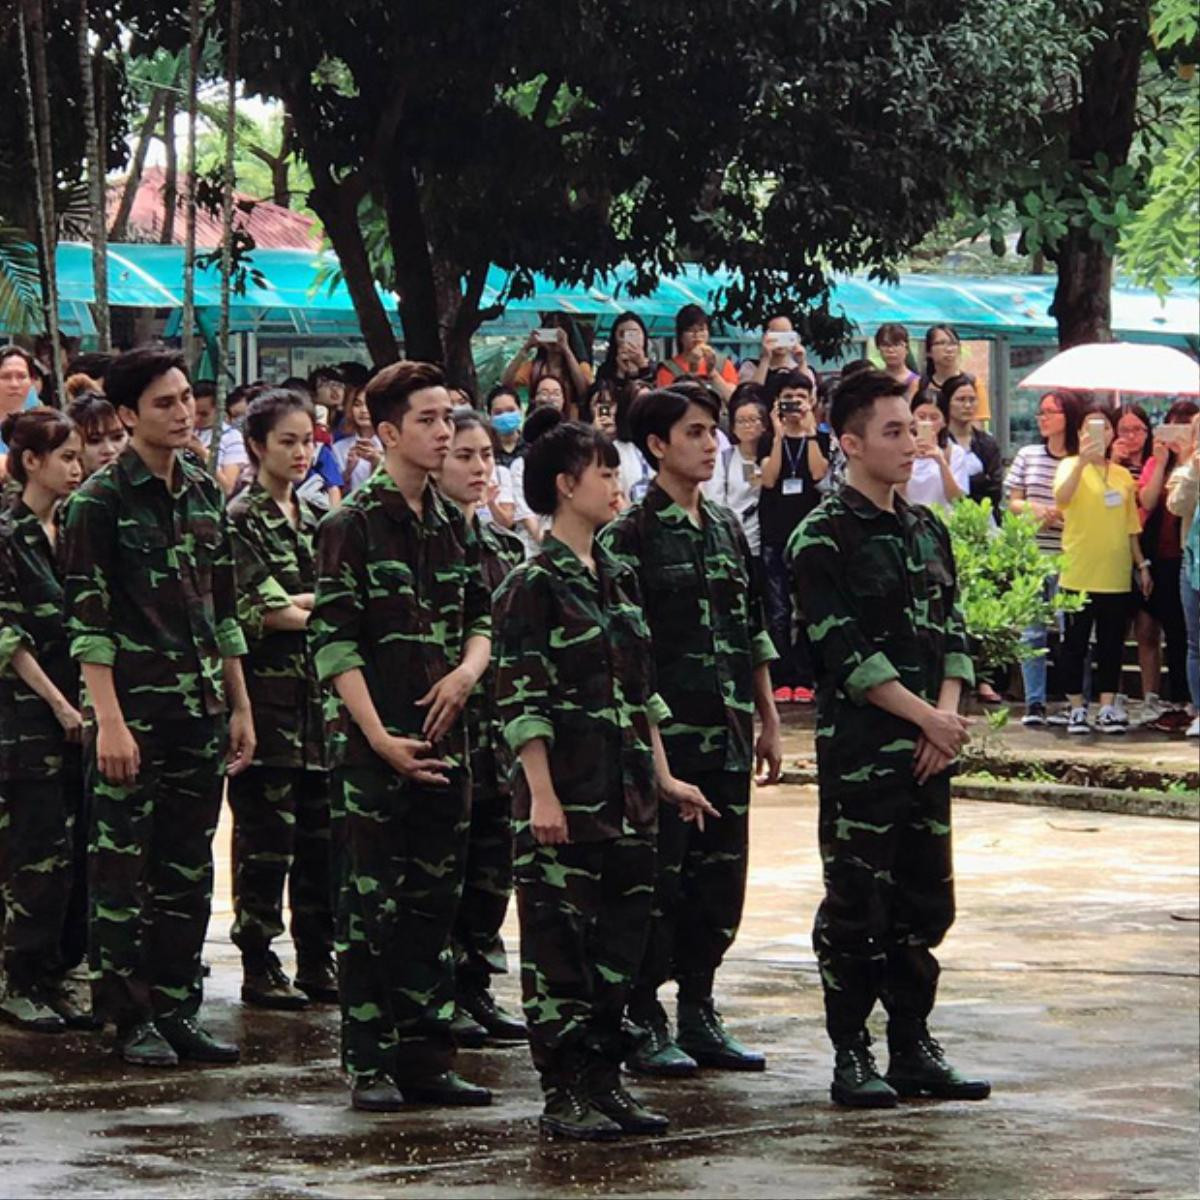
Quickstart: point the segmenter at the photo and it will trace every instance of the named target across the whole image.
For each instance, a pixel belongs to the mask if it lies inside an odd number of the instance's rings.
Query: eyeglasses
[[[959,343],[951,340],[944,340],[940,341],[934,341],[929,344],[930,349],[944,348],[948,347],[955,348],[959,347]]]
[[[745,428],[763,425],[762,418],[758,416],[752,416],[750,417],[740,417],[734,420],[733,424],[735,428]]]

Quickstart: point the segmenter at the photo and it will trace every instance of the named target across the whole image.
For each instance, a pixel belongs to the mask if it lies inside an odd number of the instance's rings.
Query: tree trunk
[[[241,10],[240,0],[229,0],[229,12],[227,38],[227,82],[225,148],[222,188],[222,241],[218,346],[219,361],[216,375],[218,412],[222,410],[227,388],[233,253],[232,239],[233,227],[233,202],[235,177],[237,58]]]
[[[404,337],[405,358],[438,363],[445,361],[441,338],[437,289],[416,180],[410,168],[398,168],[389,173],[385,207]]]
[[[1057,279],[1054,300],[1049,313],[1057,320],[1060,350],[1079,344],[1112,341],[1111,318],[1111,290],[1113,278],[1113,260],[1101,244],[1091,239],[1085,230],[1073,230],[1057,253]]]
[[[1069,147],[1072,162],[1091,168],[1099,154],[1107,156],[1110,172],[1127,162],[1135,134],[1139,75],[1148,40],[1148,6],[1140,0],[1108,0],[1096,23],[1105,33],[1082,65],[1079,102],[1073,116]],[[1114,260],[1101,243],[1091,238],[1086,228],[1072,229],[1051,255],[1059,275],[1051,313],[1057,320],[1060,348],[1091,341],[1111,341],[1111,291]]]
[[[128,224],[141,180],[150,143],[158,127],[166,93],[160,88],[156,88],[152,94],[147,112],[140,128],[132,161],[119,206],[108,232],[109,241],[125,242],[128,231]]]
[[[271,163],[273,202],[281,207],[290,208],[291,197],[290,190],[290,165],[294,147],[294,124],[290,113],[285,111],[282,124],[281,142],[278,157]]]
[[[27,127],[37,195],[39,256],[45,329],[50,341],[51,367],[56,399],[61,406],[65,398],[59,331],[56,259],[57,235],[52,148],[52,129],[49,104],[45,38],[46,34],[42,0],[21,0],[19,37],[27,108]]]
[[[374,365],[380,366],[395,362],[399,356],[397,343],[387,312],[376,288],[371,264],[358,219],[358,207],[362,190],[353,177],[334,182],[328,164],[321,161],[319,151],[307,156],[315,183],[308,199],[321,221],[338,258],[343,277],[351,297],[368,352]]]
[[[198,105],[198,80],[200,49],[202,38],[200,0],[190,0],[189,9],[188,75],[187,96],[187,125],[185,159],[185,246],[183,272],[183,304],[181,316],[182,350],[189,370],[194,369],[195,343],[194,337],[196,218],[195,178],[196,174],[196,129]]]
[[[88,168],[88,185],[94,297],[93,310],[99,349],[106,352],[110,349],[111,341],[107,278],[107,258],[105,204],[105,168],[107,160],[97,115],[96,74],[93,70],[88,7],[88,0],[79,0],[78,21],[78,50]],[[99,76],[103,87],[103,69]]]
[[[165,151],[165,161],[163,199],[163,220],[160,238],[161,244],[172,244],[174,240],[178,194],[178,159],[174,131],[177,103],[175,92],[169,92],[165,97],[163,107],[163,139]]]

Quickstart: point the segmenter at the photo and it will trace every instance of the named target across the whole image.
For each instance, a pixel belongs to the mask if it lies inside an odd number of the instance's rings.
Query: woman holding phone
[[[1170,406],[1162,423],[1154,430],[1152,452],[1143,465],[1138,481],[1138,504],[1143,517],[1142,550],[1150,560],[1153,589],[1149,598],[1140,602],[1134,623],[1143,688],[1142,723],[1163,732],[1176,732],[1187,726],[1186,634],[1179,582],[1183,556],[1180,520],[1166,508],[1166,484],[1181,455],[1186,455],[1191,443],[1190,423],[1198,410],[1195,402],[1180,399]],[[1164,634],[1170,691],[1164,702],[1161,696]]]
[[[1151,565],[1141,550],[1136,485],[1128,470],[1111,460],[1111,450],[1117,434],[1116,422],[1109,410],[1087,411],[1080,397],[1066,392],[1061,397],[1066,417],[1065,458],[1056,471],[1054,491],[1056,505],[1063,515],[1063,566],[1059,588],[1083,595],[1083,608],[1067,615],[1062,658],[1063,683],[1070,707],[1068,733],[1084,736],[1093,730],[1083,689],[1084,663],[1094,627],[1096,642],[1094,685],[1099,689],[1100,709],[1095,729],[1108,734],[1124,734],[1129,720],[1114,702],[1120,678],[1122,654],[1135,569],[1139,592],[1147,598],[1152,592]]]
[[[635,379],[644,379],[652,386],[657,365],[652,358],[652,347],[647,329],[641,317],[632,312],[625,312],[618,316],[611,330],[606,356],[596,371],[597,383],[606,381],[619,385]]]
[[[953,503],[969,492],[970,480],[967,454],[959,444],[949,438],[946,420],[936,398],[930,399],[918,392],[912,403],[917,429],[917,449],[911,477],[903,489],[905,499],[909,502],[948,510]]]

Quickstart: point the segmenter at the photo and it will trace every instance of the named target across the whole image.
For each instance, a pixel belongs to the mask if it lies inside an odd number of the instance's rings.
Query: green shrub
[[[1059,612],[1076,611],[1082,599],[1060,593],[1047,603],[1043,589],[1046,576],[1059,570],[1059,562],[1040,551],[1036,543],[1037,520],[1030,515],[1005,512],[999,526],[993,521],[991,500],[978,502],[964,499],[954,504],[947,520],[956,561],[960,605],[972,646],[976,672],[1006,666],[1044,653],[1021,642],[1022,631],[1037,624],[1051,625]]]

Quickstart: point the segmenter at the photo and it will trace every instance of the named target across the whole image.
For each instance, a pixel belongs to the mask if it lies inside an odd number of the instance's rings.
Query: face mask
[[[492,418],[492,424],[497,433],[501,436],[508,436],[518,431],[521,427],[523,419],[522,414],[514,411],[500,414]]]

